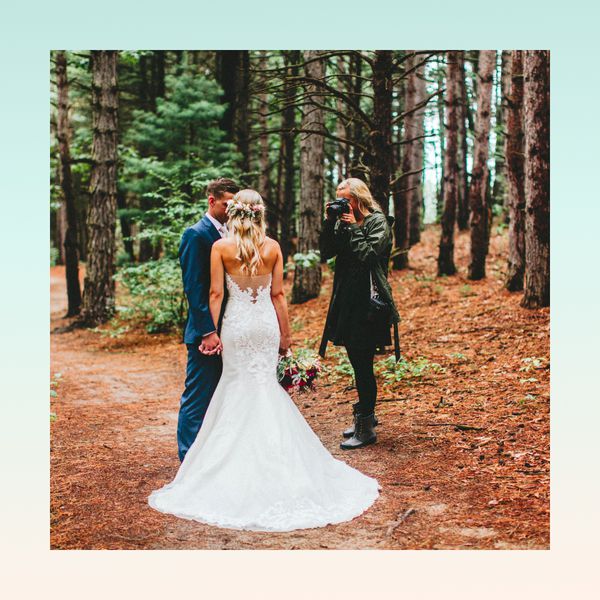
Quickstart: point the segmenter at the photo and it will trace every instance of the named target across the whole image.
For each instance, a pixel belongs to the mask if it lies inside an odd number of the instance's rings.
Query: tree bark
[[[239,76],[237,80],[236,95],[237,108],[236,112],[235,135],[237,146],[242,156],[242,160],[240,165],[241,169],[244,173],[248,173],[250,169],[249,134],[249,92],[250,82],[249,59],[249,50],[239,51]]]
[[[456,267],[454,261],[454,227],[456,219],[458,183],[457,146],[458,120],[460,98],[458,94],[460,74],[459,55],[458,51],[448,51],[447,58],[446,95],[447,117],[446,147],[444,155],[443,212],[441,222],[441,234],[438,259],[438,275],[452,275],[456,273]]]
[[[502,51],[499,84],[497,87],[499,91],[496,106],[496,140],[494,156],[495,156],[495,176],[492,191],[492,195],[493,203],[506,207],[506,162],[505,158],[506,154],[506,119],[507,73],[508,66],[507,64],[509,51]]]
[[[549,204],[550,186],[549,164],[550,158],[550,109],[549,86],[550,82],[549,51],[524,51],[524,118],[525,140],[525,186],[526,208],[526,246],[525,287],[521,307],[534,308],[550,305],[550,208]]]
[[[459,91],[460,103],[458,109],[458,144],[457,148],[458,156],[458,173],[457,222],[459,230],[464,231],[468,229],[469,225],[468,177],[467,166],[468,147],[467,140],[468,99],[466,86],[465,61],[465,51],[459,51],[459,70],[460,74]]]
[[[373,90],[373,121],[374,129],[370,133],[370,155],[368,163],[370,170],[370,190],[374,198],[378,203],[386,215],[389,210],[390,183],[392,168],[391,124],[392,120],[392,51],[376,50],[374,59],[372,80]]]
[[[268,127],[267,118],[269,97],[267,92],[263,91],[258,96],[258,126],[261,133],[258,142],[258,190],[263,198],[266,208],[267,230],[267,234],[274,239],[278,239],[278,217],[277,202],[272,196],[272,189],[270,176],[269,153],[269,137],[266,131]],[[268,52],[262,51],[259,57],[259,70],[265,70],[268,68]]]
[[[412,170],[417,171],[411,178],[411,187],[414,187],[410,192],[410,217],[409,246],[411,247],[420,241],[423,199],[423,163],[424,145],[425,125],[425,106],[415,113],[414,131],[416,139],[411,143],[413,158],[411,162]],[[424,65],[421,65],[415,72],[415,105],[424,101],[426,97],[426,83],[424,73]]]
[[[283,131],[281,141],[282,146],[283,180],[280,219],[281,232],[280,237],[280,243],[285,265],[291,252],[292,225],[295,205],[295,162],[294,157],[296,109],[294,105],[294,100],[296,96],[297,86],[293,81],[298,75],[298,64],[300,60],[300,51],[290,51],[285,53],[286,75],[284,86],[284,91],[286,107],[283,112],[282,119],[282,127]]]
[[[249,51],[222,50],[217,52],[216,69],[216,77],[223,90],[222,102],[228,104],[221,121],[221,127],[226,133],[226,139],[236,144],[242,156],[240,167],[245,172],[249,172],[249,153],[248,106],[249,98],[248,94],[249,80]]]
[[[362,92],[362,60],[359,54],[352,55],[350,64],[351,72],[355,77],[350,81],[349,85],[357,100]],[[353,146],[351,162],[348,167],[348,172],[351,177],[359,178],[366,181],[366,174],[361,151],[357,148]],[[364,130],[362,120],[355,116],[349,125],[349,139],[362,143],[364,141],[363,136]]]
[[[521,291],[523,287],[525,268],[525,200],[524,177],[524,156],[525,150],[523,124],[523,51],[512,51],[506,65],[510,70],[510,83],[507,93],[507,129],[506,152],[508,196],[508,214],[509,220],[508,237],[508,271],[505,286],[509,291]]]
[[[349,145],[339,142],[336,146],[336,155],[337,177],[338,182],[346,178],[349,159]],[[339,114],[336,118],[336,135],[338,138],[347,139],[347,129],[343,118]],[[346,73],[346,68],[343,55],[337,58],[337,64],[338,72],[342,75]],[[337,97],[336,102],[336,108],[338,112],[343,113],[345,105],[341,99]],[[340,77],[338,81],[340,88],[345,90],[347,83],[346,78]]]
[[[441,176],[437,199],[436,210],[437,217],[441,219],[444,208],[444,189],[445,175],[444,171],[445,155],[445,147],[446,127],[444,115],[444,105],[447,101],[443,92],[437,95],[436,99],[438,114],[438,119],[439,123],[438,132],[440,148]],[[442,70],[443,58],[438,55],[437,60],[437,87],[440,92],[444,87],[444,75]]]
[[[87,324],[100,324],[111,318],[114,313],[115,295],[114,271],[117,181],[116,182],[118,129],[117,51],[92,51],[92,123],[93,131],[92,154],[92,168],[90,184],[90,204],[87,221],[88,235],[88,258],[84,289],[82,319]]]
[[[408,260],[412,198],[412,188],[415,177],[408,174],[413,171],[414,150],[412,141],[415,136],[415,129],[416,113],[412,112],[404,117],[403,126],[403,139],[404,143],[401,152],[401,177],[395,190],[393,198],[394,206],[394,235],[395,241],[394,256],[392,263],[393,269],[403,269],[408,267]],[[416,76],[414,71],[408,75],[404,92],[404,112],[410,111],[415,107],[416,93]],[[405,61],[405,68],[408,70],[412,69],[414,62],[414,57],[407,57]],[[411,49],[407,53],[412,54]]]
[[[63,197],[66,226],[64,241],[64,251],[68,307],[66,317],[72,317],[80,313],[82,299],[79,278],[78,228],[77,215],[71,170],[70,142],[68,112],[69,108],[68,97],[67,61],[65,51],[58,51],[56,55],[57,96],[58,104],[57,132],[59,155],[60,183]]]
[[[300,222],[298,241],[298,252],[305,254],[319,249],[319,241],[323,203],[324,136],[317,134],[304,134],[300,137],[300,202],[299,206]],[[319,295],[321,284],[321,269],[320,262],[308,267],[296,263],[291,303],[296,304],[304,302]],[[320,131],[324,130],[324,118],[322,108],[308,105],[304,109],[302,120],[302,129]],[[320,53],[316,51],[305,51],[303,60],[308,61],[305,68],[307,77],[314,79],[323,79],[325,72],[323,60],[318,60]],[[306,91],[312,95],[316,90],[315,85],[308,85]]]
[[[473,155],[473,168],[469,196],[471,212],[471,261],[469,267],[468,278],[472,280],[478,280],[485,277],[485,263],[488,250],[488,242],[489,238],[488,223],[489,218],[487,196],[489,145],[492,88],[494,71],[496,60],[496,51],[485,50],[480,52],[479,56],[477,108],[475,127],[475,137]]]

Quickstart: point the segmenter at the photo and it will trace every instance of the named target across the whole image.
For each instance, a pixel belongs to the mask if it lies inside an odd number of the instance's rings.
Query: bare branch
[[[431,99],[437,96],[445,91],[444,87],[440,89],[430,95],[412,108],[400,114],[392,120],[392,126],[396,124],[402,120],[407,116],[425,107]]]

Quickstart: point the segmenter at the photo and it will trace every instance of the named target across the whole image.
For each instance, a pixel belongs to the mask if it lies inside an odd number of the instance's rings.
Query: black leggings
[[[356,386],[359,398],[358,406],[359,412],[363,415],[371,415],[374,411],[377,393],[377,387],[373,369],[375,349],[369,349],[353,347],[346,347],[347,354],[355,374]]]

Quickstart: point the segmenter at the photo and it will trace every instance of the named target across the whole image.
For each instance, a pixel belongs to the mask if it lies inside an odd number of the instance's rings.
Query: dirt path
[[[424,233],[424,241],[411,251],[412,269],[391,278],[402,317],[401,333],[404,356],[412,361],[422,356],[444,368],[384,389],[380,381],[378,444],[351,454],[339,450],[340,432],[347,424],[355,391],[346,389],[349,379],[323,379],[317,394],[294,396],[307,420],[331,453],[379,480],[383,491],[372,509],[349,523],[288,533],[264,533],[224,530],[160,514],[147,507],[148,493],[172,479],[178,466],[175,437],[178,403],[185,370],[185,348],[174,338],[134,333],[115,339],[85,330],[51,334],[51,371],[57,396],[51,398],[51,411],[57,415],[51,426],[51,544],[53,548],[133,549],[174,548],[233,549],[548,548],[549,540],[549,310],[527,311],[517,306],[521,296],[505,293],[501,285],[506,239],[497,235],[492,238],[487,281],[473,283],[465,280],[468,240],[464,235],[457,240],[459,276],[435,279],[436,231],[432,227]],[[290,310],[296,344],[315,340],[322,325],[331,287],[328,279],[320,298]],[[64,272],[57,266],[52,271],[52,330],[64,326]],[[527,358],[543,359],[535,364]]]

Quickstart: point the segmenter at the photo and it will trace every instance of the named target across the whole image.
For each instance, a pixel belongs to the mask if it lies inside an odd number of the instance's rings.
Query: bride
[[[364,512],[378,497],[378,482],[331,456],[304,419],[291,398],[278,383],[276,371],[279,354],[290,347],[289,325],[283,285],[283,260],[279,244],[265,235],[264,203],[256,191],[247,189],[237,193],[227,208],[229,236],[214,243],[211,254],[211,285],[209,306],[213,320],[217,324],[226,285],[228,297],[221,328],[222,376],[212,398],[202,426],[172,482],[149,495],[149,504],[159,511],[221,527],[260,531],[284,531],[318,527],[350,520]]]

